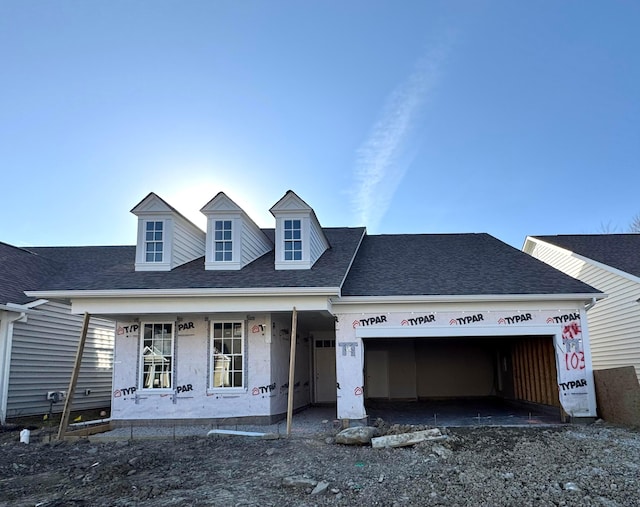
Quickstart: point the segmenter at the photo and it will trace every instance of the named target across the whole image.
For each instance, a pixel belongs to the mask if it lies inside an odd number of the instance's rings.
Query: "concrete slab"
[[[481,426],[518,426],[551,425],[561,424],[560,413],[559,409],[531,406],[521,406],[493,398],[468,399],[436,400],[421,401],[391,401],[369,400],[365,406],[371,423],[377,418],[383,419],[386,423],[395,424],[428,425],[442,427]]]

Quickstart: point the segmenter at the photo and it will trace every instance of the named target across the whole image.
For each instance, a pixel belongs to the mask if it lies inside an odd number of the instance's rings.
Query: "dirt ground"
[[[401,448],[375,449],[369,446],[347,446],[334,443],[335,431],[268,440],[251,437],[190,437],[93,442],[89,439],[49,443],[45,430],[33,430],[29,444],[20,443],[19,428],[6,428],[0,434],[0,506],[266,506],[432,506],[640,506],[640,432],[599,423],[586,426],[566,425],[550,427],[489,427],[445,429],[446,440]],[[400,433],[427,427],[389,427],[377,420],[381,433]]]

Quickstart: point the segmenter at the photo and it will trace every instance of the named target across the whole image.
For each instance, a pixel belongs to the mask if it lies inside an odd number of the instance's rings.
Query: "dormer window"
[[[200,257],[205,253],[205,233],[183,216],[174,208],[152,192],[130,211],[138,217],[135,265],[135,271],[169,271],[174,268],[192,261]]]
[[[301,220],[296,219],[292,220],[284,220],[284,261],[297,261],[302,260],[302,237]]]
[[[233,259],[232,220],[216,220],[215,223],[214,251],[215,253],[214,257],[216,262],[231,262]]]
[[[147,221],[145,231],[145,258],[146,262],[163,262],[164,241],[163,232],[163,221]]]
[[[265,234],[246,214],[240,207],[221,191],[200,210],[207,218],[207,227],[205,265],[205,270],[239,270],[274,248],[273,244]]]
[[[269,210],[276,219],[275,236],[275,270],[311,269],[315,263],[330,246],[328,241],[311,207],[301,199],[293,191],[289,191]]]

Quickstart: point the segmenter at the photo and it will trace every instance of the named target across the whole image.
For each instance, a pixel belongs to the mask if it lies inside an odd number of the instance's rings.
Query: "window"
[[[145,238],[145,262],[163,262],[163,221],[146,221]]]
[[[214,247],[214,261],[232,261],[232,248],[233,244],[232,239],[232,220],[215,220]]]
[[[147,389],[172,388],[173,358],[173,323],[146,323],[143,325],[142,344],[142,360],[143,388]]]
[[[212,358],[212,381],[211,386],[214,388],[238,388],[244,386],[244,326],[242,322],[214,322],[212,325],[212,344],[211,348]]]
[[[302,250],[301,227],[301,220],[284,220],[284,260],[288,261],[291,260],[302,260]]]

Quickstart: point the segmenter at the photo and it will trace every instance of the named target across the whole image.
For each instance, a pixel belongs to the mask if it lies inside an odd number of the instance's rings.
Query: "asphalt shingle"
[[[206,271],[203,257],[166,272],[135,271],[135,246],[39,247],[19,249],[1,244],[0,254],[5,253],[5,269],[0,274],[0,293],[8,293],[19,302],[28,300],[22,290],[49,291],[154,289],[245,288],[340,287],[343,281],[342,296],[482,295],[498,295],[600,293],[595,289],[486,234],[408,234],[363,236],[365,228],[325,228],[325,233],[331,245],[310,270],[276,270],[273,250],[238,271]],[[264,232],[273,238],[273,229]]]
[[[222,288],[273,288],[296,287],[339,287],[345,276],[365,228],[325,228],[325,233],[331,245],[310,270],[276,270],[274,251],[269,252],[240,270],[234,271],[207,271],[204,267],[204,256],[166,272],[135,271],[135,246],[111,247],[38,247],[28,249],[67,267],[38,287],[31,284],[30,290],[88,290],[157,289]],[[273,238],[273,230],[269,229],[264,232]]]
[[[43,284],[62,267],[50,259],[43,258],[25,249],[16,247],[0,242],[0,304],[12,303],[17,304],[23,304],[33,300],[25,295],[23,291],[29,286],[38,286]]]
[[[533,237],[573,252],[582,256],[636,276],[640,278],[640,234],[625,233],[627,234],[564,235],[546,235]]]
[[[563,294],[580,293],[598,293],[599,291],[545,264],[485,233],[473,234],[422,234],[366,236],[343,288],[342,296],[455,295]]]

